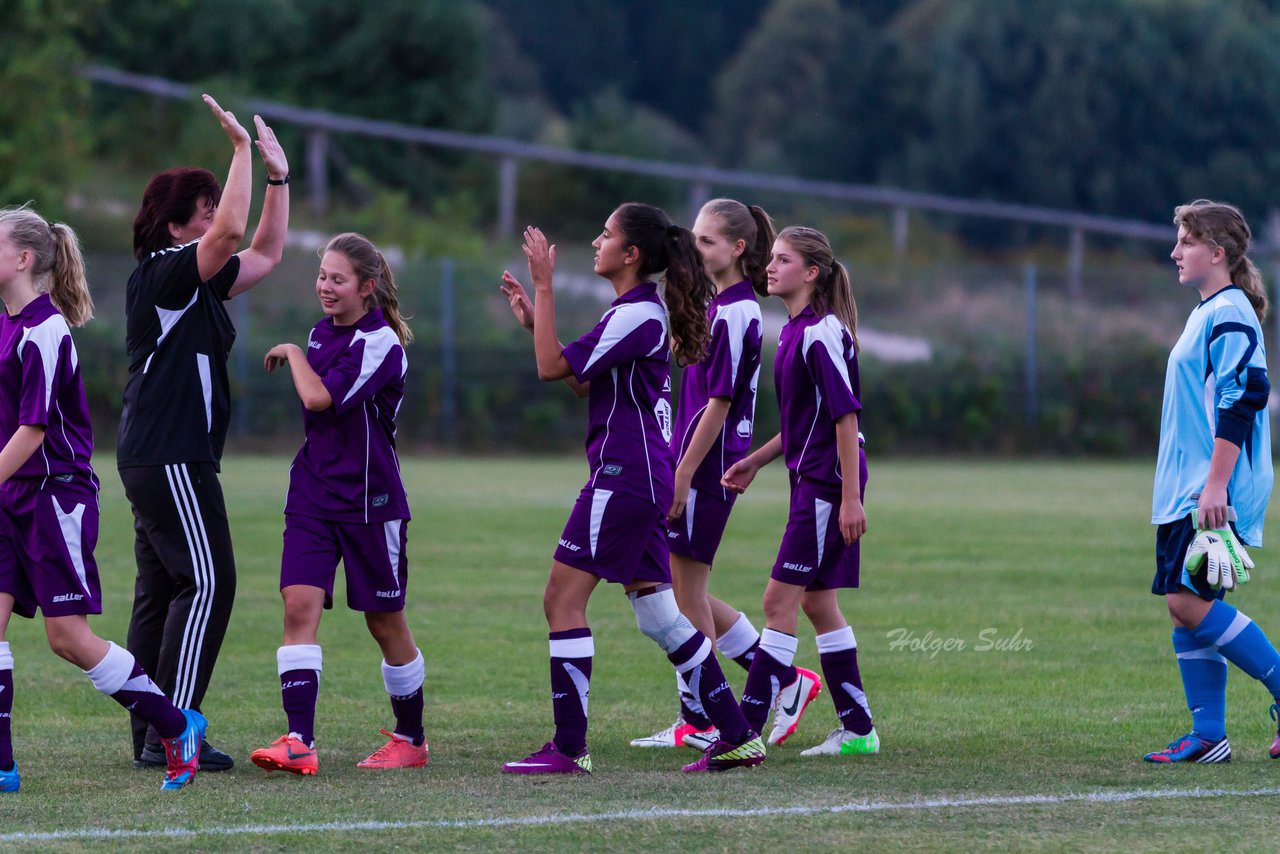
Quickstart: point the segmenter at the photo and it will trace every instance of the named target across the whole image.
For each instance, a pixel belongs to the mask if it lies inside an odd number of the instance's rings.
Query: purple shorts
[[[840,488],[793,475],[792,480],[789,518],[771,576],[774,580],[803,587],[808,590],[855,588],[859,585],[860,541],[846,545],[839,530]],[[865,454],[860,451],[860,491],[864,496],[867,477]]]
[[[293,585],[305,585],[320,588],[325,592],[325,608],[332,608],[334,582],[339,559],[343,564],[347,586],[347,604],[350,609],[365,612],[394,612],[404,610],[407,579],[407,520],[394,520],[383,523],[346,523],[287,513],[281,565],[281,589]]]
[[[45,617],[102,614],[100,585],[94,554],[99,528],[99,511],[96,495],[60,494],[26,481],[10,480],[0,490],[0,583],[0,592],[14,595],[16,613],[24,617],[34,617],[37,606]]]
[[[575,503],[554,554],[555,560],[610,582],[629,584],[640,581],[670,582],[669,555],[662,512],[650,501],[630,495],[601,489],[584,488]]]
[[[684,513],[679,517],[669,522],[668,543],[671,552],[708,565],[712,564],[725,530],[736,496],[734,492],[725,497],[725,490],[717,488],[710,490],[691,489]]]

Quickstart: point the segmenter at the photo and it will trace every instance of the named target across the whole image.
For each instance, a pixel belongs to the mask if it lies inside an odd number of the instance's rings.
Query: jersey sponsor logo
[[[313,340],[308,340],[308,349],[318,349],[322,348],[322,344],[320,342]]]
[[[377,508],[386,506],[389,502],[389,494],[383,494],[373,497],[371,504],[372,507]]]
[[[380,590],[375,592],[375,597],[393,599],[400,597],[400,590],[390,590],[384,591]]]
[[[602,472],[605,476],[614,476],[619,475],[623,472],[623,468],[621,465],[613,464],[609,464],[603,467]]]
[[[85,598],[82,594],[76,593],[69,593],[65,594],[60,594],[52,597],[51,602],[56,603],[78,601],[82,600]]]
[[[655,406],[654,410],[664,442],[669,444],[671,439],[673,427],[672,422],[672,408],[668,400],[664,399],[660,399]]]
[[[580,551],[582,547],[571,542],[566,539],[562,538],[558,542],[559,546],[564,548],[572,552],[576,552]]]
[[[798,563],[788,562],[784,562],[781,567],[786,570],[798,572],[811,572],[814,567]]]

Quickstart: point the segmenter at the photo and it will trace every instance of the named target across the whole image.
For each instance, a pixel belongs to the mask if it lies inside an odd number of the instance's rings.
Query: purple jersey
[[[394,331],[387,325],[379,308],[373,308],[352,326],[337,326],[327,317],[314,327],[308,340],[307,361],[320,377],[333,402],[327,410],[315,412],[303,408],[305,440],[291,467],[285,513],[345,522],[378,523],[411,518],[396,455],[395,420],[403,395],[407,361],[403,348]]]
[[[0,443],[8,441],[20,426],[37,426],[46,429],[43,444],[14,474],[14,478],[40,480],[42,489],[53,479],[59,492],[76,492],[85,497],[97,495],[97,481],[90,463],[93,445],[92,428],[76,349],[67,323],[46,294],[39,295],[15,315],[0,315]]]
[[[798,475],[828,484],[838,485],[842,481],[836,444],[835,422],[848,413],[861,411],[859,375],[856,352],[851,334],[836,316],[829,314],[819,319],[810,305],[785,324],[781,331],[774,369],[776,390],[780,406],[782,446],[787,467]]]
[[[669,444],[671,433],[670,380],[667,314],[654,282],[644,282],[617,298],[593,330],[565,347],[562,353],[579,382],[590,382],[588,400],[588,429],[585,446],[591,472],[586,487],[619,492],[650,500],[665,512],[672,498],[674,462]]]
[[[691,486],[698,490],[719,491],[726,500],[731,494],[721,486],[720,479],[727,468],[747,455],[750,449],[762,344],[762,320],[759,305],[749,280],[728,287],[713,299],[707,308],[711,337],[706,357],[683,371],[672,446],[677,460],[682,459],[711,397],[729,398],[730,405],[723,428],[693,476]]]

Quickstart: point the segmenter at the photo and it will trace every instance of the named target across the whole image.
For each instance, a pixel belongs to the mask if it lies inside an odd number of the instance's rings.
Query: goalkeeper
[[[1231,748],[1225,732],[1225,704],[1228,661],[1264,684],[1275,703],[1269,710],[1273,719],[1280,719],[1280,653],[1254,621],[1223,600],[1224,593],[1248,581],[1252,562],[1244,547],[1261,545],[1263,522],[1273,478],[1267,405],[1270,393],[1261,325],[1269,304],[1260,274],[1247,255],[1251,232],[1239,210],[1229,205],[1201,200],[1176,208],[1177,242],[1171,254],[1182,284],[1197,292],[1199,300],[1168,360],[1163,398],[1160,442],[1154,489],[1152,523],[1157,525],[1154,594],[1164,596],[1173,625],[1172,641],[1192,718],[1192,731],[1143,758],[1155,763],[1231,761]],[[1279,734],[1270,747],[1271,758],[1280,758]]]

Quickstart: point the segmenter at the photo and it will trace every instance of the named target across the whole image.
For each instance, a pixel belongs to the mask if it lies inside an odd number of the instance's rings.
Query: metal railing
[[[306,185],[311,208],[321,214],[328,206],[329,135],[334,133],[364,136],[472,152],[497,157],[499,190],[495,234],[503,238],[514,237],[520,161],[533,161],[664,178],[687,184],[691,216],[711,195],[711,186],[743,188],[887,207],[892,211],[894,251],[901,258],[906,252],[910,211],[923,211],[1063,228],[1067,233],[1069,293],[1079,295],[1086,233],[1170,244],[1172,226],[1036,206],[955,197],[879,186],[833,182],[552,147],[493,136],[421,127],[305,108],[262,99],[247,99],[244,106],[268,119],[302,127],[306,136]],[[189,100],[197,94],[192,85],[96,65],[81,66],[79,74],[90,81],[170,99]]]

